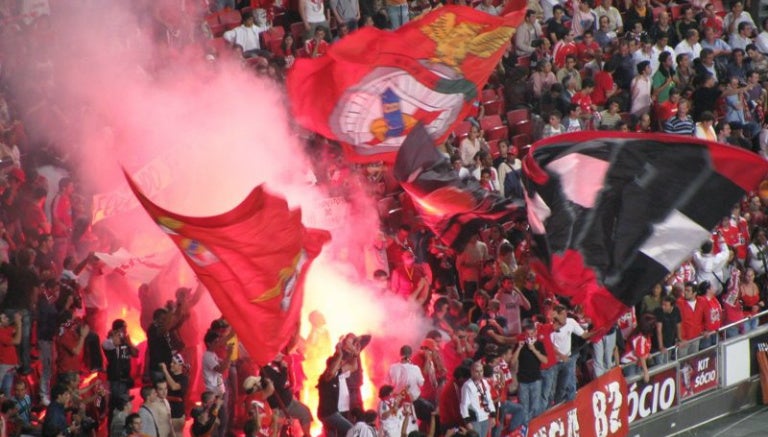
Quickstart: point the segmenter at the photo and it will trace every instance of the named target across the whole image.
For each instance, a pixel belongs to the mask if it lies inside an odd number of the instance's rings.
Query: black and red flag
[[[747,192],[755,189],[768,172],[768,163],[753,153],[727,145],[706,142],[683,136],[611,133],[610,137],[601,132],[584,132],[557,136],[537,143],[523,161],[528,219],[533,233],[534,267],[543,282],[576,304],[582,304],[596,327],[607,327],[689,256],[710,234],[711,230]]]
[[[450,161],[435,148],[433,141],[426,129],[421,124],[417,124],[402,143],[394,165],[394,175],[404,189],[409,195],[424,222],[442,242],[456,249],[461,249],[473,234],[483,226],[493,222],[504,222],[523,217],[522,199],[512,201],[482,188],[477,180],[471,179],[462,180],[452,167]]]

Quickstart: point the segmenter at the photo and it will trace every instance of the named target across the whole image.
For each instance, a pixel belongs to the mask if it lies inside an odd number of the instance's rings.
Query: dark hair
[[[384,385],[380,387],[378,395],[380,399],[384,398],[388,396],[394,391],[394,387],[390,385]]]
[[[713,243],[710,241],[706,241],[701,245],[700,249],[702,253],[708,254],[712,252],[713,248]]]
[[[400,356],[405,358],[409,358],[411,357],[413,353],[412,348],[408,345],[403,345],[400,349]]]
[[[739,33],[743,30],[749,26],[751,26],[751,23],[746,21],[743,21],[739,23],[737,30]]]
[[[206,333],[204,337],[204,344],[208,345],[212,344],[217,341],[220,337],[220,334],[214,330],[210,329],[206,332]]]
[[[146,401],[152,392],[152,391],[156,390],[154,386],[148,385],[144,385],[140,390],[140,395],[142,399]]]
[[[702,122],[707,121],[712,121],[716,120],[712,112],[708,111],[703,111],[700,115],[698,120]]]
[[[533,10],[531,9],[527,9],[529,10],[526,10],[525,18],[529,18],[529,17],[534,15],[537,13]]]
[[[649,65],[650,67],[650,61],[643,61],[637,64],[637,70],[638,74],[642,73]]]
[[[587,88],[593,88],[595,87],[595,83],[594,79],[588,77],[584,79],[582,83],[582,89]]]
[[[471,378],[471,370],[468,366],[460,365],[454,369],[454,370],[452,375],[454,380],[460,380],[464,379],[465,380]]]

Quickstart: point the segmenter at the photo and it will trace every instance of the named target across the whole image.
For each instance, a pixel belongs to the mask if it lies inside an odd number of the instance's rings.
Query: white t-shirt
[[[345,371],[347,372],[340,373],[338,377],[339,390],[338,403],[337,402],[338,411],[342,413],[348,412],[350,409],[350,395],[348,387],[346,380],[350,375],[350,371]]]
[[[420,395],[421,391],[421,387],[424,383],[424,378],[420,368],[412,363],[405,363],[402,362],[393,364],[390,368],[390,383],[394,388],[394,392],[398,393],[405,387],[412,400],[416,400]]]
[[[571,352],[571,335],[574,334],[580,336],[585,333],[584,329],[572,318],[567,318],[565,325],[558,330],[552,332],[551,339],[556,350],[556,351],[562,355],[570,356]]]
[[[202,356],[203,372],[202,371],[203,380],[206,390],[210,391],[217,395],[222,395],[226,392],[222,373],[213,370],[218,367],[222,360],[213,351],[205,351]]]

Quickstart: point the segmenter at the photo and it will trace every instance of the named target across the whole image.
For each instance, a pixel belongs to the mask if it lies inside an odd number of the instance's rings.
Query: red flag
[[[301,126],[344,144],[350,159],[357,162],[380,160],[394,161],[395,154],[408,133],[419,122],[424,125],[432,139],[437,142],[443,142],[454,126],[468,116],[480,91],[511,41],[514,30],[523,20],[524,9],[500,18],[463,6],[445,6],[435,10],[393,32],[366,27],[332,45],[326,56],[313,59],[299,59],[288,74],[287,87],[294,115]]]
[[[126,174],[129,185],[139,201],[153,219],[181,250],[186,260],[209,291],[215,303],[234,330],[254,361],[261,366],[270,362],[298,330],[303,297],[303,286],[308,267],[331,236],[325,231],[303,228],[300,210],[290,210],[285,200],[267,193],[262,186],[256,187],[243,202],[230,211],[217,216],[207,217],[187,217],[170,212],[152,203]]]

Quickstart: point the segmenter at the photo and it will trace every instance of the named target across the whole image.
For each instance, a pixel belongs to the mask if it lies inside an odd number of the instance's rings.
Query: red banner
[[[620,368],[615,368],[596,380],[579,389],[575,399],[550,410],[530,421],[527,436],[532,437],[571,436],[576,435],[583,437],[619,437],[627,435],[629,430],[627,401],[624,395],[627,391],[626,382]]]
[[[677,377],[677,370],[674,366],[664,371],[650,376],[649,383],[645,383],[641,380],[628,385],[627,392],[627,397],[628,417],[629,423],[639,420],[645,419],[653,415],[667,410],[672,408],[678,404]]]
[[[717,388],[718,384],[717,357],[716,349],[693,357],[691,357],[680,361],[679,390],[681,400],[685,400],[711,389]]]

